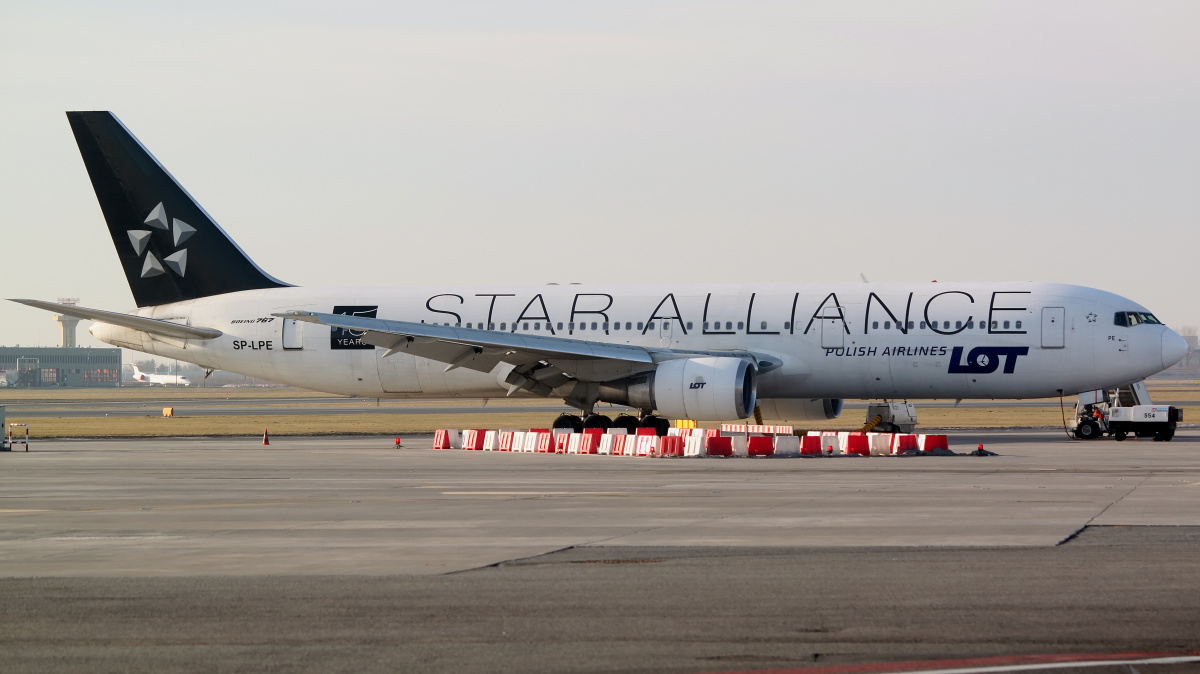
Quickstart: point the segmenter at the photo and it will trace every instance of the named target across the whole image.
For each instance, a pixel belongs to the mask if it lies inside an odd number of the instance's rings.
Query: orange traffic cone
[[[269,436],[266,428],[264,428],[264,431],[263,440],[261,444],[264,446],[270,445],[269,438]]]

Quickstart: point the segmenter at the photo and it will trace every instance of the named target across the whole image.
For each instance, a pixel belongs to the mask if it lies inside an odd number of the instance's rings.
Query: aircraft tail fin
[[[125,127],[110,111],[66,113],[136,303],[140,308],[238,291],[287,286],[260,269]]]

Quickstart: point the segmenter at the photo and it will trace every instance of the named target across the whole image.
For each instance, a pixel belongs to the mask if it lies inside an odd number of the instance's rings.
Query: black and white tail
[[[287,286],[265,273],[241,250],[110,111],[66,113],[137,305],[144,307],[246,290]]]

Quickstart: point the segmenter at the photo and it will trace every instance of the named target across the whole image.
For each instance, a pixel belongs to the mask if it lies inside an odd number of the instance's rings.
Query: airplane
[[[190,386],[191,382],[187,377],[178,375],[169,375],[149,374],[141,372],[135,364],[133,367],[133,380],[153,385],[172,386]]]
[[[1170,367],[1186,354],[1186,342],[1142,305],[1107,291],[1059,283],[711,283],[463,286],[305,287],[282,282],[257,266],[111,112],[66,113],[138,309],[122,313],[23,299],[14,302],[94,321],[90,334],[109,344],[322,392],[375,398],[482,399],[527,396],[561,399],[580,413],[559,415],[555,428],[653,428],[664,435],[670,419],[735,420],[756,415],[793,422],[819,422],[839,416],[843,399],[974,399],[1060,397],[1132,383]],[[595,411],[602,401],[639,411],[612,418]]]

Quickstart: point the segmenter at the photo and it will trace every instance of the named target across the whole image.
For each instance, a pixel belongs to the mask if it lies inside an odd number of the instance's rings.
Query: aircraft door
[[[822,348],[842,348],[844,345],[844,338],[845,332],[843,322],[841,318],[821,318],[821,344]]]
[[[285,350],[299,350],[303,349],[303,324],[294,319],[283,319],[282,330],[282,348]]]
[[[381,386],[385,392],[396,393],[417,393],[422,391],[417,370],[417,358],[406,353],[397,353],[384,358],[385,349],[375,349],[376,367]]]
[[[1065,348],[1065,307],[1042,307],[1041,344],[1043,348]]]
[[[660,320],[658,327],[659,338],[661,347],[667,348],[671,347],[676,321],[672,320]]]

